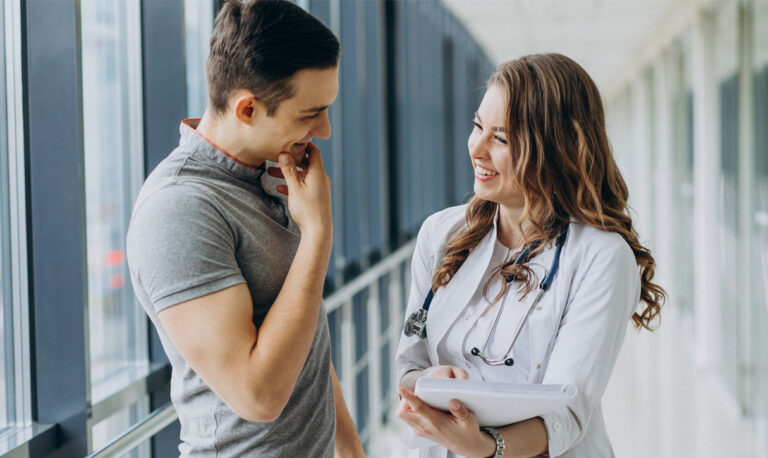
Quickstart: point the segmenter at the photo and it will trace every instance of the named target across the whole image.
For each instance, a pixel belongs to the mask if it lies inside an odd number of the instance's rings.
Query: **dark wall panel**
[[[144,106],[145,169],[148,173],[178,145],[179,135],[179,124],[186,114],[186,77],[184,59],[184,5],[182,0],[164,0],[160,1],[142,0],[142,42]]]
[[[87,408],[85,352],[86,347],[84,306],[87,300],[86,273],[82,119],[80,76],[78,9],[76,0],[41,0],[23,3],[22,19],[24,26],[23,42],[25,137],[27,152],[27,227],[29,232],[30,306],[30,323],[32,339],[33,420],[40,422],[58,424],[55,456],[84,456],[87,451]]]

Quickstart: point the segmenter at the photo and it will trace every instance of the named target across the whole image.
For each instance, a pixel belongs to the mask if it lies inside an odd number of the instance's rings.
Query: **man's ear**
[[[233,104],[235,118],[241,122],[249,125],[253,125],[255,121],[265,116],[267,111],[265,106],[248,91],[243,91],[235,94]]]

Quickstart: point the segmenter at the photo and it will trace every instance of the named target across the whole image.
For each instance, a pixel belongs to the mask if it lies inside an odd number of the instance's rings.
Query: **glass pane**
[[[142,312],[135,302],[125,258],[125,238],[133,201],[141,176],[141,163],[137,159],[141,154],[141,119],[136,120],[136,112],[140,113],[141,91],[134,84],[140,80],[140,65],[137,4],[133,2],[85,0],[81,3],[82,25],[82,66],[83,98],[84,149],[88,267],[88,308],[90,327],[90,373],[92,382],[97,383],[146,360],[146,323]]]
[[[364,92],[366,100],[360,114],[365,123],[363,131],[367,133],[366,147],[362,149],[366,156],[365,161],[365,170],[366,176],[364,186],[367,196],[366,208],[370,238],[370,248],[375,253],[380,254],[384,249],[384,224],[381,211],[385,204],[382,194],[382,159],[384,152],[382,147],[383,143],[383,118],[386,114],[384,97],[383,70],[383,49],[381,41],[374,38],[382,35],[383,11],[383,2],[361,2],[364,9],[366,34],[364,59],[360,64],[365,65],[364,78],[366,88]]]
[[[7,344],[5,340],[13,338],[11,315],[12,311],[10,280],[10,233],[9,229],[10,215],[9,206],[10,200],[8,184],[9,180],[8,156],[9,152],[7,141],[6,105],[5,100],[6,85],[4,64],[5,58],[4,54],[0,52],[0,356],[2,360],[0,375],[0,431],[13,421],[13,400],[7,388],[13,385],[13,359],[12,346]],[[4,49],[5,30],[3,16],[3,8],[0,9],[0,49]]]
[[[401,266],[399,270],[400,275],[401,307],[402,311],[401,316],[405,313],[408,303],[408,298],[410,287],[410,262],[404,262]]]
[[[369,289],[364,289],[353,297],[353,304],[352,304],[355,339],[355,362],[363,358],[368,349],[368,309]]]
[[[678,308],[692,315],[694,311],[693,303],[694,293],[694,271],[691,256],[693,252],[694,228],[693,139],[693,98],[688,69],[688,49],[680,49],[676,55],[675,70],[675,79],[673,88],[673,148],[675,171],[675,200],[674,198],[676,225],[674,251],[674,258],[675,296],[672,300]]]
[[[99,450],[128,430],[131,426],[139,421],[148,414],[149,404],[148,396],[144,396],[144,398],[130,406],[95,424],[92,429],[92,435],[93,451]],[[127,454],[122,456],[133,458],[142,458],[151,456],[151,451],[150,442],[146,441]]]
[[[392,366],[391,347],[389,341],[386,344],[382,346],[380,352],[381,352],[380,356],[382,364],[381,367],[381,378],[380,382],[381,390],[382,404],[386,406],[386,401],[394,394],[389,390],[393,390],[391,381],[393,377],[392,370]]]
[[[390,284],[391,274],[388,273],[382,276],[378,281],[379,297],[379,318],[380,328],[378,331],[384,339],[388,338],[387,332],[389,331],[391,310],[392,305],[390,302]]]
[[[768,328],[768,129],[764,129],[768,122],[768,2],[756,2],[754,22],[755,26],[755,66],[754,70],[755,114],[754,124],[755,128],[755,188],[753,196],[753,226],[751,246],[753,254],[753,292],[754,310],[756,314],[753,334],[752,351],[756,358],[756,411],[763,416],[768,415],[768,352],[764,351],[768,346],[768,335],[762,331]]]
[[[206,75],[205,71],[207,58],[209,53],[209,43],[213,25],[213,0],[185,0],[184,8],[185,26],[186,65],[187,83],[187,116],[194,118],[202,117],[204,111],[207,104],[207,98]]]
[[[343,367],[341,359],[341,334],[342,312],[342,308],[338,308],[327,315],[331,345],[331,357],[336,372],[339,379],[341,379],[343,375]]]
[[[734,399],[738,399],[739,365],[740,346],[739,341],[739,314],[744,309],[734,305],[743,303],[744,298],[739,288],[739,249],[740,239],[738,223],[739,206],[738,153],[739,146],[738,137],[738,90],[737,57],[738,53],[737,14],[736,3],[722,7],[717,17],[717,35],[715,58],[718,70],[720,126],[720,153],[719,166],[720,170],[718,216],[718,244],[717,257],[722,276],[718,281],[720,286],[719,317],[721,338],[717,358],[721,374]]]
[[[368,244],[367,237],[366,203],[365,186],[370,185],[364,182],[364,167],[368,150],[366,146],[367,137],[364,123],[364,108],[360,94],[365,94],[364,63],[360,58],[362,54],[357,49],[364,44],[364,36],[358,36],[357,20],[361,4],[354,2],[347,2],[341,10],[341,44],[344,54],[340,64],[340,97],[337,103],[342,109],[342,129],[336,133],[342,135],[342,149],[344,156],[341,181],[342,217],[343,239],[336,242],[343,248],[345,267],[349,264],[361,265],[364,247]]]
[[[368,416],[370,411],[369,402],[369,370],[367,365],[356,375],[356,423],[358,432],[363,432],[369,424],[369,420]]]

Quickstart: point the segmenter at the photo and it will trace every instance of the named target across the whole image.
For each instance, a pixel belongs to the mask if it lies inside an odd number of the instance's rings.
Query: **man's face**
[[[289,152],[297,164],[303,160],[308,143],[314,138],[329,139],[331,132],[328,114],[329,107],[338,96],[338,67],[321,70],[311,69],[301,70],[294,75],[292,82],[295,94],[292,98],[282,101],[273,115],[267,117],[265,112],[255,118],[251,126],[253,134],[254,155],[259,155],[259,159],[277,162],[277,156],[283,152]]]

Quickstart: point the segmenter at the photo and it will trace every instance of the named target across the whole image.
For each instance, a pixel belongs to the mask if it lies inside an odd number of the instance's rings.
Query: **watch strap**
[[[496,444],[496,449],[495,453],[487,458],[499,458],[503,457],[505,447],[505,443],[503,438],[499,432],[495,428],[489,427],[481,427],[480,430],[491,436],[495,440]]]

